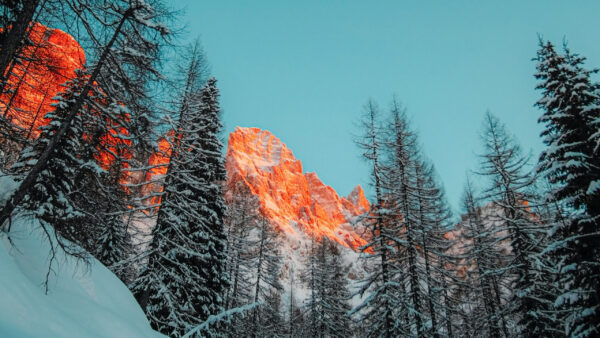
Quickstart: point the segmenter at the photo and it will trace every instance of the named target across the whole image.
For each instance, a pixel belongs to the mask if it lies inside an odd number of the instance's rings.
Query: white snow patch
[[[596,180],[596,181],[591,182],[586,192],[587,195],[591,195],[595,194],[599,189],[600,191],[600,180]]]
[[[111,272],[98,261],[92,258],[89,267],[59,251],[49,276],[49,289],[46,295],[44,284],[49,265],[50,247],[38,221],[30,217],[14,217],[11,233],[0,232],[0,337],[164,337],[152,330],[142,310],[126,286]],[[0,206],[6,200],[15,186],[14,182],[6,176],[0,176]]]

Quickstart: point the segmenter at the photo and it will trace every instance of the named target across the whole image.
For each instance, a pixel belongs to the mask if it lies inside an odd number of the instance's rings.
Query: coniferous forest
[[[530,69],[536,83],[538,120],[544,149],[539,155],[526,152],[498,115],[482,111],[477,167],[469,168],[458,214],[449,207],[442,182],[431,160],[425,155],[416,129],[411,125],[410,114],[396,97],[384,105],[366,99],[358,125],[360,135],[347,147],[369,165],[370,208],[353,219],[351,228],[363,240],[353,247],[309,229],[301,239],[287,240],[284,230],[264,208],[263,197],[247,184],[253,177],[228,180],[219,87],[200,42],[182,39],[179,14],[161,0],[11,0],[0,3],[0,239],[17,254],[25,222],[32,223],[49,247],[41,290],[50,296],[64,255],[76,260],[83,271],[97,260],[111,271],[130,291],[153,330],[170,337],[600,337],[600,83],[593,80],[597,69],[569,47],[540,38]]]

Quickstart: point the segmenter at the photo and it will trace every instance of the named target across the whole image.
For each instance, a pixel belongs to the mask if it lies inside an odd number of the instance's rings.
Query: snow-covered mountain
[[[300,159],[295,158],[291,150],[269,131],[253,128],[238,127],[229,136],[226,159],[227,183],[226,201],[230,199],[237,185],[244,184],[251,193],[257,196],[260,202],[260,211],[278,231],[279,251],[283,259],[280,281],[285,291],[282,299],[284,304],[289,305],[290,291],[293,286],[294,301],[299,305],[308,298],[307,286],[300,282],[300,277],[307,268],[309,252],[313,238],[319,241],[323,235],[340,245],[342,261],[350,279],[356,279],[363,274],[362,263],[359,259],[358,247],[366,243],[362,229],[358,223],[360,216],[370,209],[370,205],[361,187],[357,185],[347,197],[340,197],[335,190],[323,183],[315,173],[304,173]]]
[[[238,127],[229,135],[228,148],[226,157],[227,187],[235,187],[239,182],[243,182],[251,192],[259,197],[262,214],[284,234],[292,238],[302,234],[318,238],[325,236],[344,246],[355,249],[366,242],[351,225],[358,216],[369,210],[370,205],[359,184],[347,197],[340,197],[335,190],[323,183],[315,173],[304,173],[301,161],[295,158],[291,150],[269,131],[253,128]]]

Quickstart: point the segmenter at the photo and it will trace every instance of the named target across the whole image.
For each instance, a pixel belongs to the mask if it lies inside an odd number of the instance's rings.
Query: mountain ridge
[[[315,172],[303,172],[302,163],[284,143],[270,132],[259,128],[236,127],[229,137],[226,158],[227,186],[230,191],[239,181],[245,184],[252,194],[259,197],[261,213],[285,234],[293,237],[298,230],[318,238],[325,236],[344,246],[355,249],[367,243],[356,231],[352,225],[359,217],[370,209],[370,205],[361,186],[357,185],[348,196],[339,196],[335,190],[322,182]]]

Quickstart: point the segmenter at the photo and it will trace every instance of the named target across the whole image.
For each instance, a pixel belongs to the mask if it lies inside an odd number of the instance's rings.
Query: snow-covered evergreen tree
[[[124,173],[125,160],[123,154],[128,152],[130,142],[125,135],[119,134],[116,130],[126,131],[127,115],[122,106],[115,103],[100,90],[94,89],[85,105],[75,117],[67,135],[55,150],[48,167],[41,175],[26,199],[26,208],[30,210],[47,225],[51,225],[62,238],[68,239],[70,243],[59,241],[68,252],[84,258],[89,252],[111,269],[127,283],[133,276],[132,264],[126,262],[133,250],[130,236],[122,215],[127,211],[127,194],[121,183]],[[41,128],[41,134],[32,147],[25,149],[20,160],[12,169],[16,172],[29,170],[63,121],[65,110],[72,102],[77,92],[86,80],[86,74],[80,71],[77,78],[66,83],[65,92],[58,95],[56,109],[46,115],[52,120],[50,124]]]
[[[100,125],[101,132],[96,135],[91,136],[90,140],[97,151],[94,157],[105,172],[98,181],[88,177],[85,195],[79,196],[89,206],[85,209],[92,211],[86,214],[87,221],[94,224],[96,229],[93,247],[89,250],[94,256],[110,269],[126,284],[131,283],[135,277],[136,270],[132,261],[134,250],[132,231],[129,226],[131,216],[126,218],[133,203],[131,193],[126,184],[130,175],[132,144],[129,133],[129,115],[122,105],[115,103],[102,107],[101,121],[105,123]]]
[[[433,167],[418,160],[415,165],[417,214],[420,227],[421,255],[424,268],[424,287],[423,294],[426,299],[429,318],[431,325],[428,335],[439,337],[444,333],[449,331],[443,319],[451,310],[446,296],[443,292],[444,284],[447,280],[448,274],[442,262],[448,260],[447,251],[452,243],[447,240],[444,236],[448,228],[451,215],[443,190],[436,179]]]
[[[74,119],[73,123],[65,136],[54,150],[47,167],[40,175],[25,198],[24,204],[25,208],[32,211],[41,221],[51,226],[64,238],[86,249],[90,250],[93,246],[97,229],[94,224],[85,221],[86,213],[92,212],[85,204],[88,195],[82,199],[81,192],[88,189],[84,183],[89,183],[88,179],[98,180],[104,172],[93,158],[96,150],[84,136],[95,132],[94,127],[98,123],[97,115],[90,109],[81,109]],[[22,153],[18,162],[13,166],[13,170],[17,172],[29,170],[36,162],[38,158],[63,122],[69,107],[77,96],[77,92],[86,80],[85,74],[79,72],[76,78],[66,83],[64,87],[64,92],[58,95],[54,110],[48,113],[47,117],[51,119],[51,123],[41,128],[41,134],[32,147],[25,148]],[[85,256],[85,252],[70,245],[66,246],[71,248],[70,252],[79,256]]]
[[[234,188],[229,190],[226,221],[227,229],[227,241],[228,273],[231,279],[231,283],[226,297],[227,309],[234,308],[250,302],[251,287],[248,279],[249,271],[250,250],[253,244],[249,236],[251,231],[256,228],[260,218],[259,211],[260,203],[257,196],[252,195],[249,189],[243,182],[239,182]],[[233,328],[238,323],[233,323]]]
[[[279,329],[280,323],[268,322],[275,318],[280,318],[276,315],[281,311],[280,306],[280,295],[282,287],[279,281],[279,275],[281,267],[281,256],[279,252],[276,239],[277,235],[273,226],[264,216],[258,223],[254,230],[254,234],[250,235],[254,237],[254,245],[251,246],[250,253],[251,257],[248,261],[251,274],[251,291],[252,303],[264,302],[262,306],[255,308],[249,317],[253,335],[259,337],[275,335]]]
[[[282,258],[278,247],[277,232],[273,225],[264,217],[260,215],[260,205],[259,198],[253,194],[243,182],[239,182],[236,186],[228,191],[227,235],[228,239],[228,269],[231,280],[231,284],[227,294],[227,308],[233,308],[255,303],[261,304],[242,317],[233,318],[227,328],[228,334],[234,336],[247,335],[249,328],[253,335],[260,336],[278,336],[285,332],[281,294],[283,288],[279,281]]]
[[[562,265],[567,256],[567,251],[564,247],[558,248],[553,245],[555,236],[550,236],[546,234],[538,245],[543,249],[535,254],[533,258],[534,273],[533,277],[536,282],[535,295],[537,301],[535,313],[536,320],[523,330],[530,336],[544,336],[561,337],[565,336],[563,311],[555,306],[556,296],[562,293],[561,283]],[[532,214],[548,229],[547,233],[553,233],[557,228],[561,232],[565,230],[568,219],[565,211],[559,203],[547,198],[545,201],[541,199],[551,190],[549,183],[539,184],[544,178],[538,178],[535,185],[531,186],[530,196],[541,196],[536,204],[530,204]],[[543,326],[536,323],[543,323]]]
[[[562,291],[554,303],[565,315],[560,322],[564,322],[564,330],[568,335],[585,337],[597,335],[600,331],[600,268],[597,263],[600,258],[600,250],[597,244],[600,234],[600,154],[598,144],[598,121],[600,114],[600,99],[598,93],[598,85],[591,82],[590,77],[592,71],[586,70],[583,65],[585,58],[570,52],[564,45],[564,54],[558,53],[550,42],[540,41],[540,48],[535,59],[537,63],[537,72],[535,76],[539,81],[537,87],[542,93],[542,97],[535,105],[544,111],[538,120],[545,128],[542,133],[543,140],[547,147],[541,155],[538,170],[545,175],[553,187],[548,199],[562,204],[571,211],[571,221],[563,228],[557,228],[553,235],[552,242],[547,253],[555,256],[557,264],[561,265],[561,281]]]
[[[37,183],[56,153],[55,149],[69,133],[69,129],[87,103],[98,86],[112,101],[125,105],[131,113],[131,119],[135,121],[148,120],[147,113],[153,102],[150,83],[158,84],[164,80],[157,67],[160,56],[161,38],[169,34],[169,30],[160,21],[168,15],[160,3],[153,1],[111,1],[101,2],[87,1],[83,2],[66,0],[67,5],[53,6],[57,19],[66,21],[65,26],[77,32],[81,42],[88,42],[91,46],[84,46],[89,60],[94,60],[94,65],[89,67],[89,73],[77,88],[68,104],[61,107],[63,111],[61,118],[60,127],[56,128],[26,175],[12,195],[0,210],[0,227],[9,220],[14,210],[22,204]],[[18,39],[19,43],[25,36],[20,32]],[[38,5],[40,1],[29,1],[28,3]],[[25,28],[30,26],[27,20]]]
[[[411,333],[421,337],[426,329],[425,323],[429,321],[423,304],[426,300],[421,283],[421,278],[425,273],[424,262],[419,259],[419,250],[423,249],[422,235],[425,230],[419,211],[419,190],[415,168],[419,162],[416,136],[409,126],[408,119],[405,112],[395,99],[391,105],[390,118],[388,125],[388,138],[386,142],[387,157],[384,184],[389,197],[391,214],[396,215],[391,220],[399,231],[395,235],[396,249],[395,260],[406,266],[400,268],[403,273],[399,273],[397,282],[405,287],[407,300],[403,305],[408,309]]]
[[[404,336],[410,334],[406,318],[397,313],[407,308],[404,302],[404,283],[398,283],[396,279],[405,274],[398,265],[399,261],[395,256],[399,245],[400,231],[397,222],[393,220],[398,214],[392,214],[389,208],[391,202],[385,199],[383,187],[384,171],[382,163],[382,146],[379,110],[375,102],[369,101],[365,107],[365,116],[361,122],[364,135],[357,143],[364,151],[363,156],[369,163],[371,167],[371,178],[376,194],[376,201],[371,205],[371,209],[363,220],[364,225],[369,231],[370,241],[361,248],[362,256],[365,260],[366,276],[361,282],[361,286],[357,293],[361,295],[370,295],[359,305],[350,312],[358,316],[362,326],[369,336],[386,337]]]
[[[482,160],[479,174],[487,178],[487,184],[484,193],[484,197],[492,202],[498,213],[491,213],[488,222],[493,222],[498,229],[505,230],[505,237],[510,246],[511,254],[506,266],[502,268],[502,275],[514,275],[514,283],[509,287],[514,297],[507,303],[509,311],[515,332],[542,332],[547,324],[540,321],[535,312],[539,306],[539,297],[537,288],[541,287],[535,279],[537,268],[534,264],[534,257],[541,251],[540,244],[545,234],[547,229],[531,211],[530,204],[535,205],[536,201],[535,196],[529,195],[529,188],[534,182],[532,175],[526,168],[529,158],[522,155],[520,148],[514,139],[509,135],[504,126],[495,116],[487,113],[485,119],[483,136],[484,152],[481,156]]]
[[[347,313],[351,310],[349,302],[350,294],[347,288],[347,278],[343,264],[340,257],[340,250],[338,244],[323,236],[320,242],[313,241],[314,246],[310,256],[310,265],[307,272],[309,276],[311,296],[307,305],[307,331],[313,337],[347,337],[353,334],[350,318]]]
[[[151,240],[147,266],[134,285],[134,292],[150,320],[153,327],[163,333],[178,336],[224,310],[224,297],[229,284],[226,268],[226,241],[223,223],[225,208],[221,185],[225,178],[224,164],[221,151],[222,147],[218,134],[221,128],[216,80],[211,77],[200,92],[191,89],[189,80],[180,107],[180,117],[165,182],[164,193]],[[201,333],[205,335],[218,335],[217,331]],[[192,68],[188,76],[194,76]]]
[[[454,312],[450,293],[446,292],[452,279],[451,272],[447,271],[444,263],[453,258],[445,254],[451,243],[444,237],[450,217],[449,209],[446,204],[443,191],[434,177],[433,170],[421,157],[417,144],[416,136],[409,126],[408,119],[398,103],[394,100],[391,107],[390,118],[386,128],[377,128],[376,107],[372,104],[368,105],[364,127],[367,132],[362,145],[366,151],[364,156],[373,163],[373,175],[378,199],[365,219],[366,225],[371,228],[370,241],[362,250],[367,260],[368,277],[364,282],[361,292],[369,292],[372,296],[352,311],[362,315],[363,325],[372,335],[383,336],[405,335],[422,336],[439,336],[452,332],[451,317]]]
[[[307,301],[305,315],[307,319],[307,326],[303,329],[308,335],[314,337],[318,336],[320,327],[321,307],[320,299],[322,282],[324,278],[324,272],[316,265],[319,259],[320,247],[316,241],[315,236],[311,236],[310,246],[307,250],[309,254],[306,258],[306,271],[303,272],[301,276],[310,291],[310,297]]]
[[[473,325],[481,334],[493,337],[508,336],[507,312],[506,308],[508,300],[502,290],[502,286],[504,279],[503,270],[506,265],[506,253],[502,251],[505,229],[489,223],[486,215],[491,211],[486,209],[484,214],[468,178],[462,200],[465,217],[462,223],[464,230],[464,237],[460,239],[465,261],[462,264],[468,267],[473,264],[476,268],[473,274],[467,268],[465,278],[466,288],[473,292],[466,292],[467,297],[462,301],[472,303],[469,316],[473,317]]]

